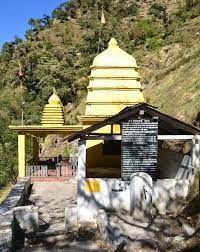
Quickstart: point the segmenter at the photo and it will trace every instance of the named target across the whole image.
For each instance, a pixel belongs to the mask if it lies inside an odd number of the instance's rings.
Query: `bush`
[[[135,26],[130,30],[128,34],[129,40],[133,40],[135,45],[144,44],[145,44],[147,38],[151,38],[157,35],[159,31],[158,30],[154,25],[153,21],[149,20],[142,20],[137,22],[136,26]]]
[[[147,39],[146,47],[149,49],[152,49],[153,50],[159,47],[161,44],[158,38],[154,37],[155,38],[151,38]]]
[[[149,13],[151,15],[153,15],[157,17],[158,18],[162,18],[162,13],[166,11],[166,6],[159,3],[154,3],[150,6]]]
[[[194,2],[196,1],[192,0],[185,0],[185,2],[186,10],[190,10],[194,5]]]
[[[46,50],[48,50],[52,48],[53,46],[51,42],[52,41],[47,41],[45,44]]]
[[[132,4],[127,7],[127,14],[130,16],[136,16],[138,12],[138,5],[135,3]]]
[[[186,0],[185,3],[186,4],[182,7],[180,7],[180,9],[175,13],[176,17],[177,17],[183,22],[184,22],[188,19],[191,19],[199,16],[200,14],[200,4],[199,0]]]
[[[119,1],[114,8],[114,11],[116,16],[124,18],[124,17],[133,16],[137,15],[138,11],[138,5],[136,3],[128,4],[130,5],[124,4],[124,1]]]
[[[180,9],[177,13],[176,11],[176,16],[183,22],[185,22],[187,18],[187,11],[186,10],[182,8],[183,9]]]
[[[153,37],[157,35],[158,33],[158,31],[156,27],[154,27],[153,22],[150,20],[142,20],[137,23],[137,27],[142,29],[146,31],[148,37]]]
[[[135,27],[128,35],[130,40],[134,40],[134,43],[135,45],[144,44],[148,35],[147,31],[143,28],[141,28]]]

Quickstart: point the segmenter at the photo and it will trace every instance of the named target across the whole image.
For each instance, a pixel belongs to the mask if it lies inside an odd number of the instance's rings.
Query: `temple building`
[[[64,125],[64,115],[63,106],[54,88],[53,93],[49,98],[48,103],[44,107],[40,125],[31,125],[9,126],[10,129],[18,132],[18,177],[22,178],[29,175],[27,172],[27,168],[29,165],[26,159],[26,140],[31,137],[33,144],[33,158],[31,164],[33,167],[33,171],[37,169],[37,167],[40,171],[43,167],[39,165],[40,143],[40,138],[43,138],[50,134],[54,134],[58,135],[59,134],[65,136],[71,134],[80,130],[82,130],[82,125]],[[45,174],[45,176],[49,176],[46,171],[41,171],[36,175],[41,174]]]
[[[185,200],[190,195],[195,196],[198,190],[198,174],[200,163],[200,129],[185,123],[161,112],[154,107],[146,103],[144,99],[137,65],[134,57],[122,50],[118,45],[116,40],[112,37],[107,49],[95,57],[91,69],[89,80],[85,114],[81,118],[83,122],[79,125],[65,125],[62,104],[55,91],[49,99],[49,103],[44,108],[40,125],[26,126],[10,126],[10,129],[18,132],[18,157],[19,177],[26,177],[25,138],[32,136],[33,142],[33,161],[37,164],[39,153],[39,137],[51,134],[61,134],[69,141],[78,140],[78,159],[77,186],[78,192],[76,210],[78,221],[95,221],[99,209],[120,210],[130,211],[132,215],[140,207],[139,212],[151,214],[151,210],[154,206],[158,212],[175,211]],[[190,147],[187,153],[178,153],[162,147],[165,140],[190,140]]]
[[[144,99],[142,91],[143,89],[140,82],[140,77],[137,71],[138,69],[135,59],[119,47],[116,40],[113,37],[110,41],[107,49],[95,57],[91,69],[91,74],[89,78],[88,93],[86,101],[86,108],[85,115],[82,115],[82,125],[65,125],[64,123],[63,106],[55,90],[43,110],[41,121],[41,125],[33,125],[9,126],[10,129],[18,132],[18,159],[19,177],[24,177],[26,172],[26,157],[25,144],[26,138],[32,136],[33,142],[33,159],[36,164],[39,159],[39,138],[47,136],[49,134],[54,134],[69,135],[78,131],[84,129],[117,113],[121,110],[128,106],[144,102]],[[102,145],[103,141],[87,141],[87,161],[88,167],[100,167],[105,165],[104,158],[101,154]],[[112,128],[108,126],[100,130],[107,133],[116,132],[120,132],[119,125],[113,125]],[[109,162],[116,166],[120,166],[120,161],[118,156],[112,156]]]
[[[116,40],[113,37],[110,41],[107,49],[95,57],[91,69],[91,73],[89,79],[88,93],[86,101],[86,108],[85,115],[82,116],[82,121],[84,129],[96,123],[116,114],[127,106],[128,106],[144,102],[144,99],[142,91],[143,89],[140,82],[140,77],[137,71],[138,69],[135,58],[127,53],[119,47]],[[114,172],[113,176],[119,176],[119,168],[116,172],[116,167],[120,168],[121,163],[119,155],[102,155],[103,148],[114,148],[108,145],[111,143],[109,142],[107,147],[105,147],[104,141],[100,140],[87,141],[87,172],[89,177],[96,176],[99,171],[100,173],[98,176],[107,176],[106,173],[113,173],[114,168]],[[103,127],[99,132],[108,134],[115,133],[120,133],[120,125],[115,125]],[[104,169],[102,174],[101,170],[104,166],[108,169]],[[117,171],[118,175],[115,174]],[[91,174],[95,172],[96,174]]]

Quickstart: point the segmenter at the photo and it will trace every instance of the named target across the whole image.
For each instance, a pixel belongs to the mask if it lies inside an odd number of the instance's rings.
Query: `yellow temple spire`
[[[48,100],[48,104],[45,105],[43,111],[43,113],[41,121],[42,126],[50,126],[54,125],[56,126],[60,126],[64,125],[64,121],[63,106],[59,97],[58,96],[55,88],[53,88],[53,93]]]
[[[133,105],[139,103],[144,102],[144,99],[142,91],[143,89],[140,82],[140,77],[138,73],[138,67],[136,61],[134,57],[123,50],[119,47],[117,41],[112,37],[108,44],[108,48],[101,53],[95,57],[93,63],[91,67],[91,73],[89,79],[88,93],[86,103],[86,109],[85,114],[83,117],[83,121],[90,117],[99,117],[97,116],[107,117],[116,114],[127,106]]]

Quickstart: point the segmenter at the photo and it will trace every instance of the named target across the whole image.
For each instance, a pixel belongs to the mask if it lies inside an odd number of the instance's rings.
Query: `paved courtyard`
[[[63,219],[63,229],[64,227],[64,212],[66,207],[71,204],[76,204],[76,187],[77,187],[75,183],[61,182],[34,182],[33,185],[31,194],[29,200],[39,207],[39,216],[42,222],[42,220],[47,222],[48,224],[53,225],[53,221],[58,221],[59,217]]]
[[[33,185],[31,194],[29,199],[31,204],[36,204],[39,208],[39,217],[40,231],[36,237],[25,238],[23,248],[16,250],[21,252],[28,251],[32,252],[53,251],[94,251],[92,252],[109,251],[99,247],[97,244],[95,235],[97,234],[90,230],[69,230],[66,232],[64,225],[64,213],[67,206],[72,204],[76,204],[76,200],[77,192],[76,194],[77,184],[72,182],[34,182]]]

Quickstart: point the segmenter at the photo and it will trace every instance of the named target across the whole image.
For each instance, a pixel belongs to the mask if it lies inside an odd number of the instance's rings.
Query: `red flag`
[[[23,78],[24,76],[24,71],[23,73],[21,65],[18,61],[19,68],[18,73],[19,78]]]

